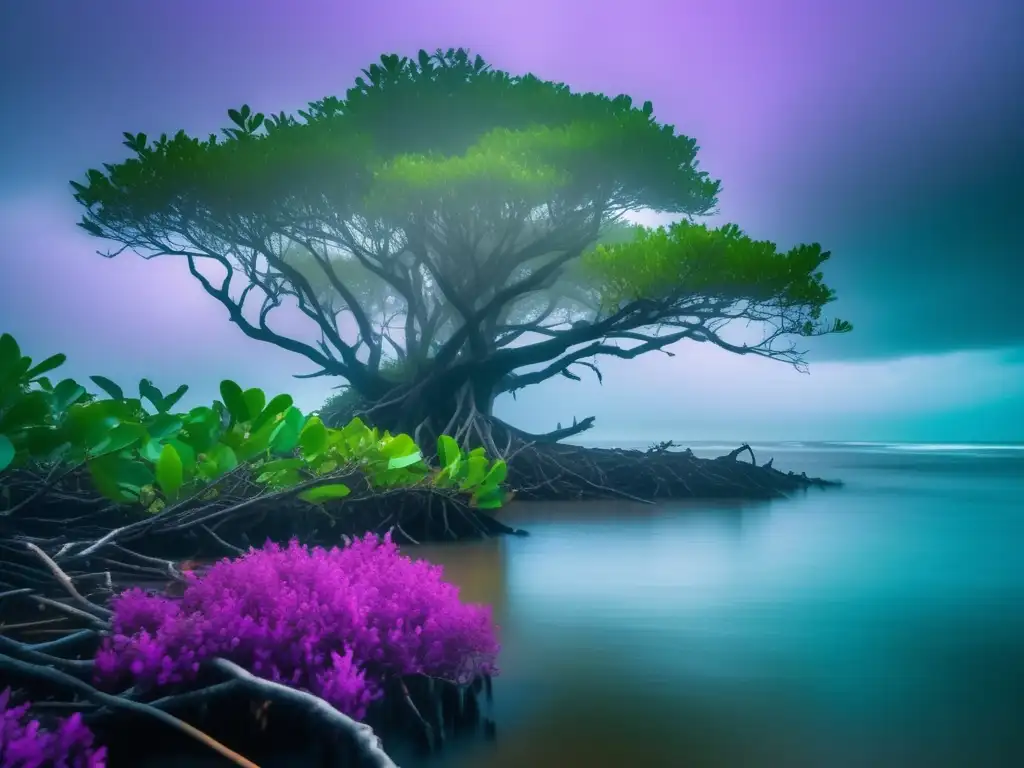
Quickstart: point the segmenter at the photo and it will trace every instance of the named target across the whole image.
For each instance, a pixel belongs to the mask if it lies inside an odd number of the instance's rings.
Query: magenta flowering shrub
[[[38,721],[29,719],[27,704],[16,707],[9,707],[11,688],[0,691],[0,768],[106,768],[106,748],[93,748],[94,735],[82,722],[78,713],[59,721],[60,725],[54,730],[43,730]]]
[[[98,683],[113,687],[128,681],[137,686],[163,686],[189,682],[205,659],[227,658],[259,676],[310,691],[353,717],[362,718],[369,703],[380,696],[387,677],[420,673],[464,683],[479,674],[494,674],[498,647],[489,607],[461,603],[457,587],[442,580],[442,568],[402,556],[388,535],[382,540],[369,535],[343,548],[307,548],[294,541],[284,547],[270,543],[235,560],[221,560],[202,575],[191,575],[181,599],[149,594],[137,589],[125,592],[113,601],[112,633],[96,657]]]

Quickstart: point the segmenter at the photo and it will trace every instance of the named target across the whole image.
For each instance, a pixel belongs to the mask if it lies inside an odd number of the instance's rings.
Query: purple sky
[[[171,259],[145,263],[130,254],[109,262],[92,254],[102,243],[80,234],[67,182],[92,166],[124,158],[121,131],[206,133],[224,126],[226,109],[246,102],[263,111],[291,111],[327,94],[342,95],[359,71],[384,53],[467,45],[499,68],[565,81],[573,87],[653,100],[658,118],[699,139],[703,167],[724,181],[721,214],[754,234],[787,244],[818,239],[835,253],[827,276],[841,294],[836,313],[855,322],[856,333],[814,347],[809,377],[775,365],[683,345],[675,356],[605,364],[605,384],[560,382],[525,392],[501,411],[530,430],[597,414],[596,438],[936,440],[1024,440],[1024,317],[1019,310],[1023,236],[1011,225],[1022,216],[1024,109],[1024,8],[1013,0],[870,0],[854,3],[772,0],[588,2],[413,2],[366,3],[179,0],[173,3],[39,0],[4,4],[0,13],[0,106],[3,110],[0,186],[0,329],[13,331],[31,355],[68,352],[70,375],[101,373],[127,383],[147,375],[166,388],[188,381],[199,399],[210,398],[220,377],[295,393],[308,408],[330,391],[323,380],[295,381],[290,374],[311,370],[304,360],[246,339]]]

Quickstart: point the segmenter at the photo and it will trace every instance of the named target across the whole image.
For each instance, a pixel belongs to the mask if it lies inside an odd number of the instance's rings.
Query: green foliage
[[[153,513],[179,500],[204,495],[220,477],[242,468],[257,482],[276,492],[294,489],[299,498],[314,504],[344,498],[351,490],[342,480],[363,475],[372,488],[410,487],[425,484],[454,489],[482,509],[494,509],[503,501],[504,462],[490,462],[480,450],[465,454],[446,436],[438,444],[444,465],[436,470],[427,465],[411,436],[378,431],[355,418],[339,429],[327,427],[318,415],[304,416],[287,394],[268,399],[259,388],[244,390],[231,380],[220,383],[222,400],[181,413],[168,412],[185,388],[165,396],[147,379],[140,383],[140,399],[127,399],[119,386],[101,376],[92,378],[110,398],[99,400],[70,378],[50,387],[40,386],[41,374],[58,368],[65,360],[58,354],[33,368],[11,335],[0,335],[0,471],[32,462],[84,465],[97,491],[113,501],[140,505]],[[152,405],[152,412],[143,407],[142,397]]]
[[[91,170],[72,185],[86,231],[145,253],[188,257],[192,271],[247,335],[303,354],[327,374],[349,380],[356,394],[338,396],[325,422],[338,425],[359,408],[361,394],[376,400],[391,382],[380,361],[399,357],[413,374],[470,360],[504,388],[540,382],[543,377],[502,375],[549,360],[549,376],[568,374],[576,346],[594,342],[595,354],[623,354],[601,340],[640,341],[637,355],[689,337],[739,351],[716,333],[726,323],[749,321],[766,329],[761,344],[741,350],[800,364],[802,353],[775,343],[780,335],[805,336],[850,330],[849,323],[822,321],[822,307],[834,298],[818,270],[828,256],[815,244],[780,253],[774,244],[748,239],[735,225],[712,230],[688,222],[638,233],[630,242],[615,242],[628,213],[655,211],[688,218],[714,212],[721,184],[699,168],[697,141],[656,120],[651,102],[635,105],[629,96],[574,92],[565,84],[498,71],[464,49],[385,56],[367,68],[344,95],[314,101],[296,115],[255,113],[248,105],[227,111],[232,126],[203,140],[180,131],[172,135],[124,134],[129,158]],[[263,320],[294,299],[323,332],[316,346],[271,333]],[[256,417],[261,405],[254,391],[221,392],[223,405],[234,424]],[[235,296],[207,282],[196,265],[211,261],[256,289]],[[139,394],[161,412],[169,412],[178,393],[165,397],[148,384]],[[357,334],[343,338],[337,321],[342,313],[357,325]],[[105,380],[93,379],[113,399],[121,399]],[[298,439],[291,427],[276,446]]]
[[[652,230],[638,227],[632,240],[614,245],[600,245],[583,257],[582,267],[591,278],[602,285],[601,298],[606,311],[613,311],[624,305],[641,300],[671,301],[680,296],[699,296],[729,303],[741,300],[763,304],[771,302],[787,307],[803,307],[808,320],[792,331],[803,335],[811,335],[819,330],[814,322],[821,317],[822,308],[836,296],[824,283],[819,267],[831,256],[817,244],[802,245],[781,253],[773,242],[753,240],[732,223],[713,230],[702,224],[684,221]],[[853,329],[849,323],[838,320],[830,332],[844,332]]]

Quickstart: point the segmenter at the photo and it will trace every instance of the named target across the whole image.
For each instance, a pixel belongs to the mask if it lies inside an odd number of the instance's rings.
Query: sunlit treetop
[[[380,384],[379,364],[388,358],[424,371],[470,360],[512,372],[521,365],[549,361],[554,376],[582,359],[579,346],[597,342],[596,355],[618,340],[654,349],[690,336],[731,350],[802,362],[797,349],[777,346],[778,338],[848,330],[848,323],[823,323],[820,310],[833,298],[818,269],[828,255],[815,244],[780,253],[773,244],[751,240],[732,225],[715,231],[690,221],[715,209],[720,184],[697,167],[697,142],[656,121],[650,101],[636,107],[629,97],[574,92],[564,84],[500,72],[461,48],[408,59],[389,54],[367,69],[343,98],[326,97],[294,115],[253,113],[248,106],[228,112],[234,126],[203,140],[180,132],[155,139],[125,133],[132,157],[73,182],[76,200],[84,206],[83,229],[147,256],[178,255],[246,333],[303,354],[329,374],[343,376],[368,392]],[[268,318],[282,303],[294,304],[319,326],[323,339],[315,345],[277,333]],[[767,328],[764,344],[735,347],[717,333],[731,319],[758,320]],[[658,230],[627,227],[621,217],[643,209],[686,217],[683,222]],[[260,305],[257,314],[242,311],[245,299]]]

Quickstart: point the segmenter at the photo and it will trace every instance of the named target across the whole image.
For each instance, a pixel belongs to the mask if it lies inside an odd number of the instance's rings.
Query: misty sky
[[[226,125],[225,109],[247,103],[264,112],[291,111],[325,95],[340,95],[380,53],[467,46],[501,69],[564,81],[574,88],[653,100],[657,117],[700,141],[702,167],[724,181],[720,216],[783,246],[818,240],[834,253],[825,275],[841,296],[831,312],[854,322],[856,332],[810,345],[810,373],[691,344],[634,361],[604,361],[605,383],[555,380],[499,404],[501,415],[534,432],[596,414],[595,440],[665,439],[987,441],[1024,440],[1024,313],[1021,308],[1024,204],[1024,6],[1017,0],[867,0],[851,3],[804,0],[632,0],[521,0],[346,3],[318,0],[179,0],[175,2],[35,0],[3,3],[0,16],[0,331],[12,332],[32,356],[68,353],[67,375],[104,374],[127,385],[146,375],[166,390],[184,382],[193,386],[189,404],[213,398],[220,378],[292,393],[309,409],[331,392],[328,379],[297,381],[290,375],[314,370],[307,360],[245,338],[172,258],[145,262],[130,254],[108,262],[94,253],[107,245],[80,232],[68,180],[126,155],[121,131],[208,133]]]

